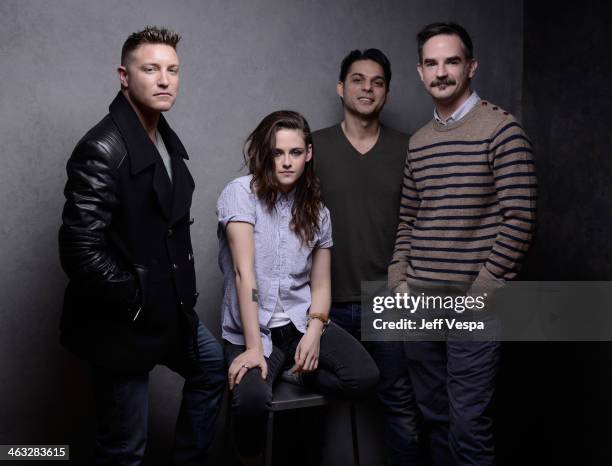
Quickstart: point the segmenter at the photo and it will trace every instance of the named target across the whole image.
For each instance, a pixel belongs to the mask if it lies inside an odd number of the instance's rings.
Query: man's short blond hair
[[[132,33],[126,40],[123,45],[121,55],[121,65],[125,66],[126,60],[130,53],[143,44],[163,44],[168,45],[176,49],[176,47],[181,38],[179,34],[167,28],[155,26],[147,26],[146,28],[140,31]]]

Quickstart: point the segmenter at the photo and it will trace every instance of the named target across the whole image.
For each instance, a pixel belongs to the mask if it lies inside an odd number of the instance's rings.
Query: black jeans
[[[491,410],[500,355],[500,343],[496,341],[431,341],[405,342],[405,352],[410,361],[411,375],[418,405],[423,414],[426,425],[430,431],[430,441],[432,457],[436,466],[462,466],[466,465],[493,466],[495,462],[493,428],[493,420]]]
[[[266,380],[262,379],[260,368],[249,369],[239,384],[233,388],[231,403],[232,428],[239,455],[252,458],[262,452],[265,438],[267,414],[272,398],[273,385],[279,374],[285,369],[292,367],[296,348],[302,336],[292,323],[272,330],[273,351],[267,360],[268,374]],[[362,397],[375,387],[379,376],[378,370],[374,362],[365,349],[348,333],[332,322],[321,336],[318,370],[303,374],[303,380],[306,385],[328,395],[354,399]],[[226,341],[224,346],[228,367],[236,357],[246,350],[244,346],[234,345]]]
[[[185,378],[182,402],[176,426],[174,451],[172,464],[176,466],[201,466],[205,464],[205,454],[213,439],[215,423],[226,381],[226,369],[221,346],[201,322],[198,329],[199,364],[195,368],[192,361],[194,349],[186,343],[186,348],[184,355],[164,364]],[[94,368],[97,417],[98,424],[96,441],[95,462],[96,466],[135,466],[141,464],[144,454],[147,434],[148,414],[148,372],[136,374],[122,374],[99,368]]]
[[[380,379],[376,389],[383,413],[386,465],[415,466],[422,464],[423,460],[420,453],[419,434],[419,413],[409,372],[409,362],[405,354],[403,341],[367,341],[362,343],[370,353],[377,365],[380,372]],[[357,339],[361,339],[361,304],[356,301],[346,303],[332,303],[330,315],[332,320],[349,332]]]

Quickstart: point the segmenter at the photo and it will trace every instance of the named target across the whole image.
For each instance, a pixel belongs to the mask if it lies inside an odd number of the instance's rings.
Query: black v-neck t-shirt
[[[313,133],[313,149],[316,172],[320,179],[324,201],[331,213],[333,241],[332,256],[332,299],[336,302],[358,302],[361,298],[361,281],[387,281],[387,269],[393,250],[397,227],[404,167],[409,139],[409,135],[382,126],[376,143],[367,153],[361,154],[351,145],[339,124]]]

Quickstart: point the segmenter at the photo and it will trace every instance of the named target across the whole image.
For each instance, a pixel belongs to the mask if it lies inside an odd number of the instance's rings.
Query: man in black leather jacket
[[[98,422],[95,456],[96,464],[136,465],[141,463],[146,443],[148,400],[148,373],[155,364],[164,364],[185,378],[182,404],[177,423],[173,463],[179,465],[201,465],[211,440],[225,382],[225,366],[221,347],[199,320],[194,308],[197,298],[193,250],[190,237],[190,211],[194,182],[184,160],[188,158],[182,143],[161,114],[171,108],[175,100],[179,82],[179,62],[175,47],[181,36],[164,28],[149,27],[130,36],[123,45],[121,65],[118,69],[121,90],[110,106],[110,112],[80,140],[67,164],[68,180],[65,189],[66,200],[59,237],[61,263],[70,279],[65,295],[61,326],[61,341],[69,349],[91,363],[94,373]]]

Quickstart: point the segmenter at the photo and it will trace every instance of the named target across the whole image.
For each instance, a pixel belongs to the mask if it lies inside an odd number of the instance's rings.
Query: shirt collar
[[[474,90],[469,97],[449,118],[444,121],[439,116],[436,109],[434,107],[434,117],[435,121],[442,125],[448,125],[459,120],[469,112],[480,100],[480,98]]]
[[[294,199],[296,190],[295,187],[292,190],[287,193],[279,193],[279,195],[277,201],[281,206],[291,205]]]
[[[135,174],[156,163],[157,158],[154,145],[148,136],[143,126],[131,105],[120,90],[109,108],[110,115],[120,132],[126,144],[131,163],[131,173]],[[160,115],[157,128],[157,131],[163,139],[168,152],[171,157],[178,156],[188,159],[186,151],[180,140],[168,124],[163,115]]]

